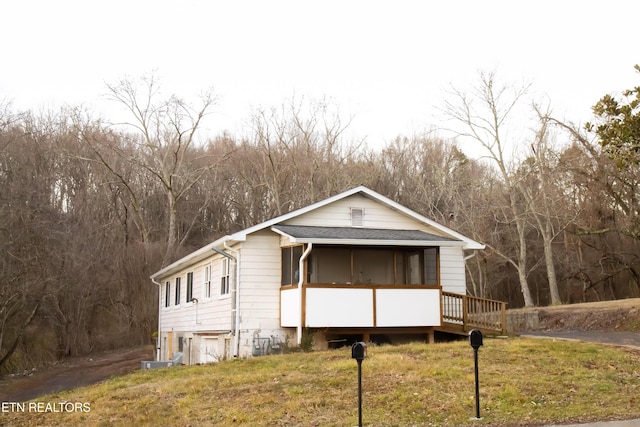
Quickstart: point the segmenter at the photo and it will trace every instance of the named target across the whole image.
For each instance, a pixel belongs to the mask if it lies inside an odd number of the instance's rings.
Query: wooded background
[[[510,308],[636,297],[640,296],[640,221],[638,217],[638,189],[640,137],[640,87],[616,96],[606,95],[596,103],[586,125],[577,125],[554,118],[548,107],[527,104],[528,87],[501,86],[495,75],[481,73],[475,86],[466,91],[453,89],[442,108],[452,125],[446,138],[435,133],[399,136],[378,149],[346,138],[350,120],[341,116],[337,107],[321,100],[292,100],[275,109],[255,109],[247,121],[246,135],[204,135],[203,125],[216,102],[214,93],[205,93],[200,100],[188,102],[176,96],[163,97],[153,75],[108,85],[110,97],[128,118],[127,123],[107,123],[79,107],[52,113],[13,110],[10,103],[0,103],[0,374],[36,366],[64,357],[148,343],[157,327],[157,288],[148,277],[164,265],[218,238],[362,184],[432,219],[488,245],[467,262],[468,291],[471,295],[507,301]],[[523,106],[528,109],[527,126],[512,134],[515,110]],[[484,155],[474,160],[464,154],[459,144],[474,144]]]

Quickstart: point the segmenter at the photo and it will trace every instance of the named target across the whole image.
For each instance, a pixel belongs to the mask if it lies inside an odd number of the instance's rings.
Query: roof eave
[[[332,245],[350,245],[373,246],[404,246],[427,247],[458,247],[462,246],[466,243],[462,241],[436,241],[414,240],[394,240],[372,239],[346,239],[324,238],[297,238],[290,236],[288,236],[292,243]]]
[[[167,277],[188,266],[194,264],[203,260],[214,254],[212,248],[224,249],[224,243],[244,240],[246,239],[237,239],[235,235],[227,235],[193,252],[165,267],[150,276],[150,279],[154,282],[161,278]]]

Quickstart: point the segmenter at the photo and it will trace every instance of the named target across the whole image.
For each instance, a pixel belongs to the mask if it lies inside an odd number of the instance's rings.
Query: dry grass
[[[627,349],[577,342],[513,338],[488,340],[480,350],[481,410],[482,421],[469,421],[475,415],[473,361],[473,352],[466,341],[433,345],[419,344],[371,347],[363,364],[364,424],[370,426],[450,426],[487,425],[516,426],[640,417],[640,353]],[[214,365],[172,368],[140,372],[109,380],[101,384],[38,399],[43,402],[89,402],[91,412],[51,413],[8,412],[0,414],[0,425],[29,426],[346,426],[357,424],[357,364],[351,359],[349,349],[293,354],[224,362]]]

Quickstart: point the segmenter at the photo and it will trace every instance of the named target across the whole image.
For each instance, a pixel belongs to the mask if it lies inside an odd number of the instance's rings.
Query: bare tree
[[[451,94],[452,100],[446,102],[445,111],[448,116],[463,127],[455,131],[458,136],[472,139],[485,150],[487,157],[498,170],[507,192],[508,204],[503,211],[506,222],[515,225],[516,239],[512,242],[516,249],[513,255],[493,247],[494,250],[516,269],[525,306],[533,306],[534,303],[528,281],[527,236],[526,238],[527,225],[525,208],[519,199],[520,183],[510,170],[510,161],[506,155],[506,143],[503,139],[503,131],[512,112],[527,93],[528,87],[512,88],[505,86],[497,86],[495,73],[481,73],[479,85],[473,94],[469,95],[454,88]]]
[[[174,95],[166,99],[159,99],[160,95],[157,79],[153,75],[142,78],[138,83],[128,79],[107,86],[110,98],[125,108],[133,119],[123,124],[126,128],[134,131],[130,138],[131,148],[127,149],[111,141],[97,140],[90,138],[90,142],[99,150],[110,149],[124,160],[139,167],[150,180],[159,184],[166,199],[167,228],[166,233],[166,249],[162,264],[166,265],[173,257],[176,249],[186,237],[178,227],[178,205],[192,187],[211,169],[217,166],[224,158],[210,159],[197,167],[192,167],[196,162],[192,155],[198,132],[204,119],[216,101],[211,91],[201,94],[199,105],[194,105]],[[121,182],[133,199],[137,200],[138,196],[130,185],[129,177],[124,176],[115,165],[102,156],[100,158]]]

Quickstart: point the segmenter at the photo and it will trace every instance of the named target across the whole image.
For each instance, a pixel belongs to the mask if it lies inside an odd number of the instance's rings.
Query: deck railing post
[[[502,303],[501,305],[502,315],[502,334],[505,335],[507,334],[507,318],[506,303]]]
[[[466,331],[466,327],[468,323],[468,299],[466,295],[462,295],[462,306],[463,310],[462,317],[463,325]]]

